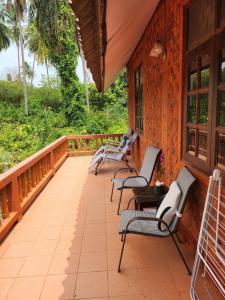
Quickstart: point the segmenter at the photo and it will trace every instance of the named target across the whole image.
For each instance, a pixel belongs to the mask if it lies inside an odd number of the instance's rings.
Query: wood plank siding
[[[138,46],[132,56],[128,64],[129,121],[129,126],[135,129],[135,105],[134,82],[134,72],[141,63],[143,66],[143,96],[144,126],[143,133],[139,135],[138,143],[134,146],[133,155],[136,164],[140,166],[145,149],[149,145],[153,145],[161,148],[165,156],[164,166],[165,166],[164,180],[167,185],[175,179],[179,169],[186,164],[199,181],[197,189],[191,196],[184,214],[180,228],[181,233],[183,238],[192,249],[195,248],[197,240],[205,198],[208,180],[208,174],[205,174],[184,162],[182,158],[182,142],[183,80],[183,58],[184,30],[183,26],[184,22],[184,6],[189,1],[183,0],[169,0],[167,1],[161,1],[148,25],[142,38]],[[165,59],[161,58],[150,57],[150,52],[154,44],[159,39],[166,50]]]

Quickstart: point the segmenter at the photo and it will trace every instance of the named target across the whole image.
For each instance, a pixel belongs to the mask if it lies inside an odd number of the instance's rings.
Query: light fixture
[[[164,60],[165,59],[165,55],[166,53],[165,49],[160,41],[156,41],[158,42],[155,42],[151,50],[150,55],[152,57],[157,57],[157,58],[161,56]]]

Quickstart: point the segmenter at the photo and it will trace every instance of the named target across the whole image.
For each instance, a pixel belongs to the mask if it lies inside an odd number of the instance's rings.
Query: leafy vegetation
[[[90,102],[90,112],[86,108],[83,84],[78,81],[76,83],[79,89],[80,96],[79,101],[81,109],[78,123],[77,120],[77,103],[72,101],[67,103],[67,107],[65,107],[64,99],[60,89],[55,87],[49,87],[47,82],[41,87],[28,87],[29,103],[29,116],[24,115],[23,100],[23,85],[19,82],[0,81],[0,173],[11,167],[63,135],[105,133],[114,133],[127,131],[127,108],[126,91],[125,87],[126,83],[124,75],[122,75],[116,81],[110,89],[105,94],[97,92],[93,84],[89,84]]]
[[[98,93],[94,84],[85,82],[85,86],[79,80],[75,72],[79,55],[79,48],[77,44],[75,17],[69,5],[67,0],[34,0],[30,1],[20,0],[3,0],[5,4],[0,6],[0,50],[8,47],[11,41],[16,44],[18,57],[18,74],[14,80],[8,75],[8,81],[0,81],[0,173],[42,148],[62,135],[77,134],[111,133],[124,132],[127,128],[127,109],[126,74],[124,73],[113,83],[106,93]],[[43,80],[41,87],[33,87],[34,62],[32,68],[26,63],[24,55],[24,46],[28,49],[37,63],[45,63],[48,75],[48,64],[53,65],[57,72],[57,79],[51,79],[47,75],[47,80]],[[24,26],[24,18],[28,19],[28,25]],[[30,79],[29,84],[26,78]]]

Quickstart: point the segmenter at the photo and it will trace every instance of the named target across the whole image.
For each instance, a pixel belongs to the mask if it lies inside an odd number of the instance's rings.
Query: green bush
[[[20,105],[21,101],[22,103],[23,95],[23,87],[21,83],[17,82],[3,81],[1,79],[0,84],[0,102],[9,103],[11,103],[15,105],[16,106]]]
[[[67,97],[64,101],[61,92],[58,88],[50,88],[45,85],[39,88],[28,86],[29,115],[25,117],[24,110],[23,90],[20,83],[16,82],[12,82],[0,81],[0,173],[11,167],[39,150],[61,136],[66,135],[92,134],[109,133],[124,133],[127,129],[127,93],[123,83],[119,77],[117,83],[110,88],[105,94],[97,92],[92,83],[89,87],[90,95],[90,111],[87,110],[84,93],[84,86],[80,82],[76,81],[76,87],[77,99]]]

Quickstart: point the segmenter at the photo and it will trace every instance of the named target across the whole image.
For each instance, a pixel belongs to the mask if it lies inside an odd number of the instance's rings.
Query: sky
[[[0,80],[2,79],[6,79],[7,74],[9,73],[15,76],[18,72],[17,55],[17,50],[15,45],[11,45],[7,50],[2,50],[2,52],[0,52]],[[42,75],[46,76],[46,69],[44,65],[39,65],[35,64],[35,70],[34,85],[37,86],[41,83]],[[33,64],[33,59],[34,59],[33,55],[29,53],[27,49],[25,49],[25,60],[31,67]],[[83,75],[81,59],[79,57],[78,65],[76,71],[77,74],[80,80],[83,81]],[[50,66],[49,71],[50,76],[55,76],[56,72],[54,68]]]

